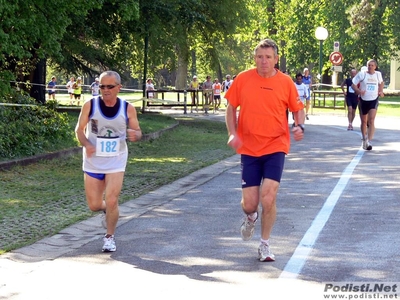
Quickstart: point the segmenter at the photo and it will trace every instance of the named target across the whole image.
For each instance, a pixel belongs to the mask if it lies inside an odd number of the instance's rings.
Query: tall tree
[[[10,80],[16,80],[18,75],[21,81],[33,81],[33,70],[39,62],[47,56],[58,56],[61,50],[60,42],[67,28],[71,21],[68,17],[69,11],[75,8],[78,10],[84,10],[94,4],[96,1],[87,1],[84,6],[82,1],[72,1],[50,0],[46,2],[40,1],[30,1],[17,0],[13,1],[1,1],[0,10],[0,96],[8,92]],[[58,9],[56,13],[49,7]]]

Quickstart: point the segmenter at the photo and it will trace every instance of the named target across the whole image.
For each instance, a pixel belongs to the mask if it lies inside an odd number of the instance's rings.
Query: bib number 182
[[[116,144],[118,144],[114,141],[105,141],[107,142],[102,141],[101,144],[101,152],[114,153],[116,153]]]
[[[111,138],[99,138],[98,136],[97,140],[96,151],[96,155],[99,156],[114,156],[118,155],[119,151],[120,142],[119,138],[109,139]]]

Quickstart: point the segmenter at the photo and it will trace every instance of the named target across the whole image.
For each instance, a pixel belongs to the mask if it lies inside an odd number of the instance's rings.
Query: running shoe
[[[256,222],[258,218],[258,212],[256,212],[257,216],[255,220],[254,221],[250,219],[249,215],[245,215],[244,220],[241,226],[241,234],[242,240],[247,241],[251,239],[254,233],[255,225]]]
[[[271,252],[269,247],[267,244],[263,243],[261,243],[258,249],[258,257],[259,261],[263,262],[270,261],[275,261],[275,257],[273,253]]]
[[[362,146],[364,150],[367,150],[367,140],[363,139],[362,140]]]
[[[308,114],[306,114],[306,120],[309,120]]]
[[[349,124],[347,129],[348,131],[352,131],[353,130],[353,126],[350,124]]]
[[[366,148],[365,149],[369,151],[372,150],[372,143],[371,145],[370,141],[367,140],[366,143]]]
[[[102,251],[105,252],[115,252],[116,250],[116,245],[114,237],[114,235],[112,235],[108,237],[107,238],[106,235],[103,238],[104,245],[103,246]]]

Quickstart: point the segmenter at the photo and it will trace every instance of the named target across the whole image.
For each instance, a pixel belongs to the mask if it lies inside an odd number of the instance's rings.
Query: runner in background
[[[375,131],[375,119],[379,103],[379,97],[384,97],[383,88],[384,84],[381,72],[376,70],[378,66],[376,60],[372,59],[367,62],[368,72],[360,72],[353,78],[352,83],[353,81],[352,87],[356,93],[360,95],[360,106],[359,106],[361,121],[362,146],[364,150],[372,150],[372,142]]]

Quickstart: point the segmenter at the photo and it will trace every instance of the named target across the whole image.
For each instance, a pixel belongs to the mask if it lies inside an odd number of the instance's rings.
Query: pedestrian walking
[[[347,118],[348,116],[348,126],[347,130],[353,131],[353,126],[352,124],[355,118],[355,116],[358,104],[358,95],[357,95],[352,87],[352,79],[356,76],[357,72],[357,70],[355,69],[351,69],[349,75],[351,76],[345,79],[344,79],[342,83],[341,84],[341,88],[343,92],[345,99],[348,111]],[[346,87],[346,92],[344,89],[345,85]]]
[[[48,94],[49,100],[55,100],[56,86],[57,84],[55,75],[54,77],[53,75],[50,82],[49,82],[47,86],[48,88]]]
[[[81,98],[82,90],[82,81],[81,77],[78,77],[76,81],[73,85],[74,101],[74,102],[77,101],[77,104],[79,107]]]
[[[202,86],[204,98],[204,107],[205,115],[208,115],[209,105],[212,104],[213,95],[212,86],[213,88],[213,83],[211,80],[211,76],[208,75]]]
[[[303,103],[303,105],[306,105],[306,101],[308,96],[308,87],[303,82],[303,76],[301,73],[297,73],[296,75],[295,86],[298,92],[300,99]],[[295,121],[292,126],[293,127],[295,127]],[[294,122],[294,118],[293,116],[293,120]]]
[[[100,88],[99,87],[100,83],[99,82],[99,78],[96,77],[94,82],[92,83],[90,87],[91,87],[92,95],[93,97],[98,96],[99,96],[99,92]]]
[[[306,112],[306,120],[309,120],[308,114],[311,106],[311,100],[312,82],[312,76],[311,76],[308,68],[304,68],[303,72],[303,76],[302,81],[307,87],[306,106],[305,104]]]
[[[74,104],[73,103],[74,91],[73,87],[75,82],[75,78],[73,77],[72,76],[66,85],[66,87],[68,91],[68,93],[70,97],[70,105]]]
[[[221,104],[221,94],[222,86],[220,82],[219,84],[219,79],[217,78],[215,78],[213,85],[212,84],[214,102],[214,111],[219,110],[219,108]]]

